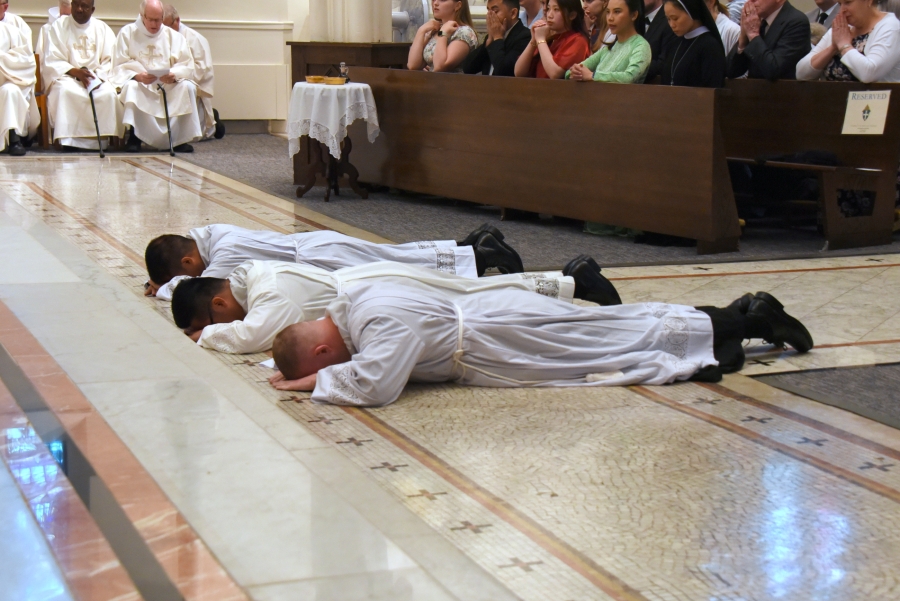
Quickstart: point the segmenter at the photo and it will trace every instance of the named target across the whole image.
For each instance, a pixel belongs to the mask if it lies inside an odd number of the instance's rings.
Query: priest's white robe
[[[34,53],[33,47],[32,32],[30,27],[22,18],[17,15],[7,11],[0,23],[4,23],[17,29],[23,36],[29,52]]]
[[[227,224],[213,224],[191,230],[188,235],[194,239],[206,268],[201,276],[223,278],[231,274],[239,265],[249,260],[264,260],[289,262],[331,271],[381,261],[392,261],[419,266],[469,278],[478,278],[473,249],[469,246],[458,247],[454,240],[418,242],[394,245],[372,243],[332,231],[305,232],[290,235],[261,230],[250,230]],[[178,277],[158,289],[156,297],[169,301],[176,285],[183,277]]]
[[[633,304],[605,307],[582,307],[515,290],[491,291],[452,298],[402,285],[361,285],[350,289],[326,308],[352,355],[352,361],[319,370],[312,401],[355,406],[382,406],[397,399],[408,381],[425,382],[455,381],[461,384],[488,387],[659,385],[687,379],[702,367],[717,364],[713,354],[713,329],[708,315],[691,307],[654,303]]]
[[[204,328],[198,342],[200,346],[227,353],[239,354],[260,352],[270,349],[276,335],[284,328],[300,321],[313,320],[323,316],[327,307],[343,292],[361,283],[377,281],[378,285],[404,284],[405,288],[430,290],[450,298],[486,290],[500,290],[504,293],[517,290],[527,293],[518,298],[518,302],[526,306],[541,295],[534,293],[557,294],[564,289],[570,302],[575,282],[569,277],[527,277],[523,273],[476,279],[462,278],[411,265],[383,262],[342,269],[332,272],[291,263],[267,261],[250,261],[241,265],[228,277],[234,297],[247,313],[244,320],[225,324],[214,324]]]
[[[36,66],[33,52],[18,28],[8,25],[5,20],[0,25],[0,150],[4,150],[8,144],[8,134],[11,129],[21,135],[32,136],[39,123],[39,113],[35,102],[33,93],[36,80]]]
[[[214,69],[209,44],[205,37],[183,23],[180,22],[178,32],[185,37],[191,52],[194,63],[193,80],[197,87],[198,114],[204,138],[212,138],[215,133],[215,122],[212,103],[212,99],[214,95]]]
[[[34,45],[34,52],[39,55],[39,59],[43,70],[43,62],[47,38],[50,28],[56,20],[60,18],[59,7],[51,7],[48,11],[48,22],[41,27]]]
[[[42,76],[44,80],[44,89],[48,91],[48,111],[54,139],[64,145],[97,150],[96,131],[89,93],[81,82],[66,73],[73,68],[88,68],[102,84],[93,90],[93,95],[101,137],[115,136],[120,137],[124,134],[121,119],[122,107],[113,84],[109,83],[116,39],[112,29],[99,19],[92,18],[84,25],[79,24],[70,16],[62,16],[51,27],[47,36]]]
[[[120,89],[119,98],[124,107],[122,122],[131,125],[140,140],[156,148],[168,148],[168,138],[164,100],[156,82],[147,86],[132,80],[134,76],[153,70],[167,70],[176,76],[176,83],[163,85],[166,92],[173,147],[196,140],[203,136],[197,112],[196,87],[191,80],[193,72],[193,60],[187,43],[182,35],[170,28],[162,26],[156,34],[150,34],[139,15],[135,22],[124,26],[117,36],[111,80]]]

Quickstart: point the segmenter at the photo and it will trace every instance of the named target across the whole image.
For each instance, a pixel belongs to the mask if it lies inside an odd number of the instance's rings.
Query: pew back
[[[868,84],[844,82],[814,82],[746,80],[728,81],[727,92],[720,99],[720,120],[725,140],[725,152],[728,157],[760,161],[773,156],[794,154],[812,150],[832,152],[843,166],[839,169],[819,171],[821,200],[825,222],[827,248],[834,249],[889,244],[892,238],[895,208],[898,163],[900,159],[900,84]],[[862,90],[892,90],[885,129],[883,135],[842,135],[849,92]],[[868,190],[876,193],[873,212],[871,216],[844,217],[838,209],[838,194],[841,189]]]
[[[532,79],[496,78],[356,67],[350,70],[351,80],[372,86],[383,134],[373,144],[355,143],[352,162],[359,169],[361,181],[492,205],[534,211],[699,239],[699,252],[735,251],[740,231],[716,114],[716,91],[706,89],[590,84]]]

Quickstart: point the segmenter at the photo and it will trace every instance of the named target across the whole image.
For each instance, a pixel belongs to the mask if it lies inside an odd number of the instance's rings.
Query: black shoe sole
[[[478,237],[478,241],[472,247],[475,252],[480,252],[485,261],[484,265],[486,269],[493,267],[506,274],[513,273],[524,273],[524,267],[520,257],[516,251],[495,237],[494,234],[488,231],[483,231]],[[514,264],[512,265],[499,265],[489,259],[501,251],[507,253],[508,257]],[[483,247],[485,240],[490,240],[487,247]],[[491,248],[495,244],[497,248]]]
[[[784,305],[769,293],[760,291],[753,298],[762,300],[774,308],[780,311],[784,310]]]
[[[472,246],[477,243],[478,240],[483,233],[491,233],[498,241],[502,243],[504,239],[504,236],[498,228],[487,223],[484,223],[465,237],[462,241],[458,242],[458,246]]]
[[[586,256],[575,260],[575,264],[570,263],[570,267],[568,275],[574,279],[576,283],[577,298],[599,304],[603,306],[613,306],[622,304],[621,298],[614,286],[607,278],[600,273],[600,268],[592,258]],[[581,275],[581,271],[586,271],[588,275],[600,279],[591,286],[585,282],[586,278]],[[585,288],[591,288],[591,291],[586,291]]]
[[[752,293],[746,293],[728,305],[729,308],[736,308],[741,314],[746,315],[749,310],[751,304],[755,297]]]

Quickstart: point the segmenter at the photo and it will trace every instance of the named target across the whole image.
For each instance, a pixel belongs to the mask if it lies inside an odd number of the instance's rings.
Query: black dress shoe
[[[785,312],[782,304],[770,294],[758,291],[747,313],[748,319],[756,319],[764,321],[771,329],[771,337],[765,337],[766,342],[782,347],[786,343],[801,353],[807,353],[814,345],[813,338],[807,329],[800,321]]]
[[[219,115],[217,109],[214,108],[213,111],[214,115],[215,127],[215,131],[214,135],[215,139],[220,139],[224,137],[225,133],[225,128],[224,124],[220,120]]]
[[[124,149],[125,152],[130,153],[135,153],[140,152],[141,148],[141,141],[136,135],[132,129],[126,142]]]
[[[21,138],[14,131],[10,130],[8,134],[8,152],[10,156],[23,156],[26,154],[26,150],[21,141]]]
[[[754,298],[753,293],[746,293],[728,305],[728,308],[733,308],[738,310],[741,314],[746,315]]]
[[[10,156],[24,156],[27,152],[25,148],[19,140],[17,142],[9,144],[8,148],[8,152]]]
[[[175,146],[173,150],[176,152],[185,153],[191,153],[194,151],[193,146],[187,143],[184,143],[177,146]]]
[[[520,273],[524,272],[524,267],[518,253],[497,239],[492,233],[485,231],[480,234],[477,241],[473,246],[473,250],[476,255],[480,255],[481,261],[485,269],[493,267],[498,269],[502,273]]]
[[[491,233],[497,240],[501,242],[504,240],[504,236],[499,229],[487,223],[484,223],[470,233],[462,240],[457,242],[458,246],[473,246],[477,243],[478,239],[482,233],[487,232]]]
[[[567,275],[571,276],[575,281],[575,297],[605,306],[621,305],[622,301],[617,291],[612,283],[602,275],[600,267],[592,257],[582,256],[575,260],[574,264],[570,262]]]
[[[564,276],[568,276],[573,268],[579,263],[589,258],[587,255],[582,254],[577,256],[571,260],[563,267],[562,272]]]

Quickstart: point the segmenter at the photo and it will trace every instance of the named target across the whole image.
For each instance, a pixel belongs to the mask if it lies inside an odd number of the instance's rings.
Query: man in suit
[[[726,75],[730,78],[737,78],[747,73],[749,78],[776,80],[781,79],[796,79],[796,64],[810,51],[810,24],[805,14],[792,6],[788,0],[747,0],[742,13],[741,32],[738,42],[729,55]]]
[[[830,29],[833,21],[840,9],[839,3],[834,0],[815,0],[817,8],[806,13],[807,18],[811,24],[816,23],[823,25],[826,30]]]
[[[676,37],[668,23],[665,13],[662,8],[664,0],[644,0],[644,37],[651,47],[652,59],[644,83],[651,83],[661,72],[662,67]]]
[[[519,19],[520,0],[489,0],[487,4],[487,24],[488,34],[484,41],[467,59],[463,67],[464,73],[513,77],[516,61],[528,45],[531,38],[530,31]]]

